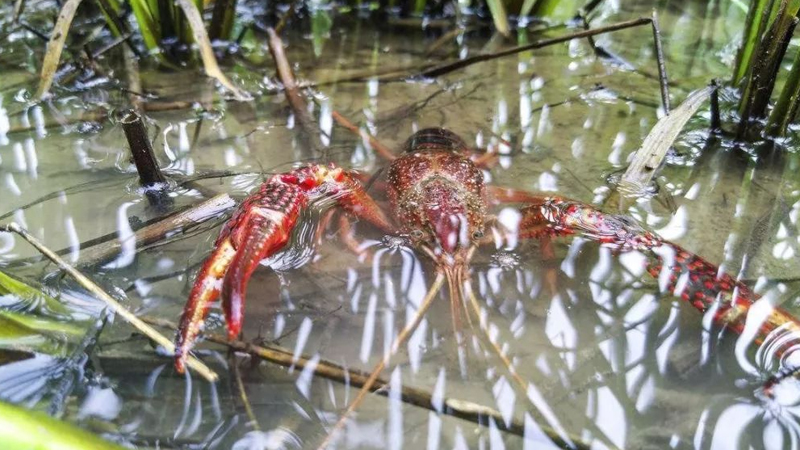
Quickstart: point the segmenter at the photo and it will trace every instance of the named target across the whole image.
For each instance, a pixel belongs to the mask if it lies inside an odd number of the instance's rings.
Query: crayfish
[[[209,305],[221,296],[229,339],[236,339],[241,332],[248,280],[261,261],[285,249],[303,209],[321,199],[327,199],[351,217],[370,224],[384,234],[404,238],[410,247],[426,256],[435,267],[436,277],[415,315],[393,343],[393,354],[409,338],[443,285],[447,282],[454,316],[463,302],[479,316],[479,308],[470,283],[470,261],[481,246],[509,239],[547,239],[560,236],[577,235],[611,247],[615,253],[637,251],[646,255],[646,271],[661,282],[665,290],[690,303],[701,312],[712,314],[715,322],[741,333],[745,326],[746,313],[758,297],[751,289],[700,257],[646,230],[627,217],[604,213],[592,206],[575,201],[486,185],[481,167],[470,158],[468,146],[460,137],[444,129],[432,128],[419,131],[407,139],[403,154],[392,161],[387,170],[385,182],[377,188],[384,189],[390,207],[385,212],[367,191],[361,175],[334,165],[310,164],[271,177],[241,204],[222,230],[198,275],[180,321],[175,362],[178,371],[183,371],[186,358],[198,335]],[[800,337],[800,322],[784,310],[773,308],[760,324],[755,342],[759,343],[776,330]],[[501,223],[489,212],[500,203],[518,205],[519,221],[512,226]],[[793,345],[797,339],[785,339],[775,354],[781,355]],[[365,385],[348,410],[355,408],[370,388]],[[372,373],[372,383],[384,367],[383,360]],[[495,351],[504,358],[498,347]]]

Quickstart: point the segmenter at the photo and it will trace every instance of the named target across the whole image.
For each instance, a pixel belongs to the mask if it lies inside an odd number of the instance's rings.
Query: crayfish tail
[[[235,251],[229,239],[222,239],[213,253],[207,258],[198,274],[180,320],[175,343],[175,368],[180,373],[184,372],[186,359],[198,335],[210,304],[218,299],[220,291],[220,281],[224,275],[234,256]]]

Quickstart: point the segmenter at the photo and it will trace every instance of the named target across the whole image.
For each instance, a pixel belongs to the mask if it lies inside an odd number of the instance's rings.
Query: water
[[[797,383],[790,380],[778,386],[774,401],[757,396],[755,391],[779,364],[744,338],[715,326],[689,304],[661,291],[634,254],[619,256],[589,240],[558,239],[551,252],[534,242],[522,242],[507,249],[482,248],[474,259],[471,279],[488,325],[521,379],[535,387],[524,392],[481,336],[478,319],[462,320],[467,345],[456,344],[448,296],[442,294],[415,335],[385,370],[387,396],[369,396],[337,442],[337,448],[548,448],[540,428],[549,427],[595,448],[797,448]],[[616,58],[599,60],[584,40],[478,64],[432,81],[379,81],[369,79],[393,67],[422,65],[439,32],[401,24],[378,26],[352,15],[335,15],[329,34],[302,22],[287,33],[287,54],[301,80],[319,83],[312,105],[332,162],[372,173],[386,164],[365,143],[331,122],[334,110],[359,123],[395,150],[418,128],[444,125],[478,148],[495,148],[504,155],[487,175],[490,183],[598,203],[607,195],[607,178],[621,169],[658,118],[660,101],[649,28],[632,29],[596,38]],[[104,307],[15,236],[0,233],[0,264],[6,272],[45,284],[50,294],[60,296],[64,310],[27,306],[4,296],[3,308],[31,309],[79,326],[78,336],[57,336],[50,345],[10,341],[0,369],[0,397],[54,413],[108,438],[146,448],[315,448],[358,389],[314,375],[312,370],[254,361],[243,354],[233,355],[257,425],[250,422],[224,347],[204,342],[198,355],[223,377],[217,385],[175,373],[168,358],[118,317],[103,327],[96,347],[81,342]],[[82,76],[50,101],[26,110],[24,102],[38,81],[29,61],[40,61],[43,44],[30,35],[15,31],[0,50],[4,74],[0,83],[0,165],[2,222],[15,220],[78,266],[89,252],[80,245],[102,236],[123,237],[164,213],[150,206],[139,189],[121,129],[110,117],[129,97],[112,78]],[[694,118],[659,178],[659,195],[638,202],[628,214],[663,236],[712,261],[797,315],[797,212],[800,205],[794,152],[734,148],[722,138],[707,145],[706,119]],[[432,282],[434,273],[426,257],[360,222],[354,236],[375,258],[359,258],[340,241],[334,220],[307,263],[286,265],[278,275],[265,268],[256,271],[249,288],[244,337],[277,344],[297,354],[367,372],[384,356]],[[142,65],[141,82],[162,111],[147,113],[158,159],[175,182],[198,178],[204,187],[241,198],[271,173],[289,169],[294,162],[320,157],[298,145],[296,122],[276,84],[263,35],[243,43],[254,48],[246,65],[226,71],[257,98],[252,104],[226,103],[199,70],[164,72]],[[129,247],[85,272],[139,315],[177,320],[199,264],[208,255],[220,221],[213,221],[137,252]],[[674,102],[715,77],[726,78],[743,12],[734,1],[658,3]],[[401,385],[433,394],[434,411],[467,402],[496,409],[501,415],[478,424],[399,402]],[[449,41],[433,53],[434,62],[481,53],[490,36],[472,32]],[[594,26],[650,14],[651,5],[607,3]],[[172,190],[175,210],[201,201],[198,191],[179,186]],[[206,331],[225,332],[220,309],[212,309]],[[126,83],[118,56],[101,61]],[[502,222],[516,218],[514,207],[493,211]],[[304,228],[320,220],[318,211],[302,218]],[[368,80],[334,82],[358,72]],[[31,15],[52,5],[45,2],[29,6]],[[11,30],[6,16],[0,33]],[[522,41],[540,38],[532,31]]]

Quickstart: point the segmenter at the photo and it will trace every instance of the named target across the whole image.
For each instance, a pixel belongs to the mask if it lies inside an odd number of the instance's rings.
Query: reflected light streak
[[[438,450],[440,444],[442,432],[442,420],[438,414],[434,412],[428,412],[428,433],[426,450]]]
[[[516,394],[513,389],[504,376],[501,376],[493,386],[492,391],[495,399],[495,403],[505,423],[506,427],[510,425],[513,419],[516,399]]]
[[[297,339],[293,355],[293,364],[297,361],[300,355],[302,354],[313,326],[312,320],[308,317],[304,317],[304,318],[297,332]],[[289,371],[291,373],[293,372],[294,366],[292,366]]]
[[[116,259],[102,266],[105,269],[118,269],[126,267],[132,264],[135,259],[136,251],[136,242],[134,233],[130,226],[127,212],[130,207],[136,204],[136,202],[125,202],[117,209],[117,229],[118,239],[120,246],[120,252]]]
[[[84,420],[91,417],[95,417],[102,420],[111,421],[116,419],[122,408],[122,399],[110,388],[102,388],[95,386],[91,386],[79,409],[77,416],[77,420]]]
[[[33,139],[27,138],[24,143],[24,147],[26,158],[27,171],[30,178],[35,180],[38,176],[38,159],[35,146],[35,143]]]
[[[394,325],[395,321],[395,314],[393,310],[388,309],[384,311],[383,319],[384,317],[384,327],[383,358],[390,358],[391,347],[395,337]]]
[[[65,218],[64,224],[64,228],[67,234],[69,242],[70,253],[69,254],[69,262],[74,264],[78,261],[80,253],[80,242],[74,222],[73,218],[69,216]]]
[[[778,294],[776,290],[768,290],[763,296],[749,307],[745,320],[745,326],[736,341],[735,348],[735,355],[738,363],[742,370],[754,375],[758,375],[758,370],[749,360],[748,351],[760,334],[760,327],[765,323],[769,316],[775,309],[773,305],[778,299],[776,298]],[[737,295],[736,289],[733,295]]]
[[[372,354],[372,345],[374,341],[375,322],[375,318],[378,299],[376,294],[373,292],[369,298],[366,314],[364,318],[364,327],[362,332],[361,349],[360,347],[359,359],[364,363],[368,362],[371,352]]]
[[[489,450],[505,450],[505,444],[503,441],[502,436],[500,432],[494,419],[490,417],[488,423],[489,421]]]
[[[672,216],[667,224],[663,227],[655,230],[657,234],[661,236],[665,240],[673,241],[678,240],[686,235],[688,230],[688,217],[685,205],[680,205]]]
[[[627,422],[624,409],[614,394],[609,387],[603,386],[597,390],[597,413],[594,419],[599,429],[603,431],[608,438],[619,448],[625,448],[625,442],[627,434]]]
[[[317,366],[320,360],[320,355],[316,352],[305,366],[300,374],[297,378],[295,385],[297,389],[306,399],[310,398],[311,385],[314,380],[315,372]]]
[[[403,448],[403,437],[404,433],[403,424],[403,403],[401,399],[402,388],[401,369],[399,366],[394,369],[390,378],[387,406],[388,410],[387,439],[389,449],[394,450]]]

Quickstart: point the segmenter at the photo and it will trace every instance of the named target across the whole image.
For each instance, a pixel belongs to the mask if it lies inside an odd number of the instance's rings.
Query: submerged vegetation
[[[16,171],[36,173],[35,141],[61,129],[70,149],[85,170],[52,169],[52,178],[86,176],[85,182],[7,206],[0,199],[0,385],[0,447],[117,449],[112,440],[135,448],[299,448],[332,437],[352,409],[341,415],[359,388],[385,396],[389,405],[413,405],[426,413],[432,434],[444,415],[481,430],[480,443],[546,442],[565,448],[626,448],[627,434],[600,417],[621,410],[637,414],[653,403],[656,380],[715,375],[723,354],[756,353],[757,364],[725,372],[735,387],[719,395],[757,415],[781,407],[780,391],[799,374],[781,335],[796,322],[780,308],[785,325],[755,330],[745,320],[749,306],[702,303],[719,280],[734,292],[767,291],[761,307],[797,280],[742,280],[767,238],[748,240],[748,229],[776,230],[775,266],[795,258],[800,191],[792,176],[800,163],[793,148],[800,126],[800,52],[793,40],[800,0],[732,1],[727,14],[739,20],[726,31],[742,38],[726,44],[729,76],[715,80],[684,75],[663,43],[680,39],[658,22],[670,2],[629,15],[601,0],[462,0],[455,2],[419,0],[262,2],[250,0],[16,0],[0,34],[25,48],[25,69],[38,75],[0,87],[0,171],[14,160]],[[473,304],[464,316],[476,339],[451,345],[434,332],[430,343],[413,343],[436,357],[441,351],[464,380],[475,371],[462,354],[470,346],[503,362],[485,370],[492,396],[445,390],[445,366],[416,374],[421,360],[408,356],[415,377],[437,380],[433,391],[404,386],[399,368],[386,378],[307,350],[308,339],[323,348],[339,332],[347,352],[361,339],[360,363],[384,362],[401,346],[391,339],[402,327],[397,317],[427,308],[444,282],[441,272],[423,301],[405,310],[413,278],[424,278],[401,236],[396,242],[311,207],[297,233],[295,246],[275,263],[294,269],[318,258],[331,270],[278,270],[281,280],[260,286],[286,306],[287,315],[259,322],[257,336],[218,336],[221,318],[213,313],[199,353],[188,358],[186,378],[169,368],[177,317],[163,314],[180,308],[215,229],[249,186],[302,162],[321,162],[324,168],[353,166],[370,193],[385,183],[375,161],[391,160],[410,130],[427,125],[420,119],[464,118],[451,126],[469,131],[475,163],[510,184],[519,176],[546,193],[572,185],[573,194],[666,230],[687,228],[686,207],[674,204],[696,199],[707,161],[730,153],[732,170],[706,179],[731,177],[736,187],[707,209],[735,212],[730,238],[716,252],[721,270],[669,243],[657,250],[705,276],[694,306],[709,313],[700,331],[704,346],[663,358],[683,321],[677,306],[658,317],[653,301],[680,296],[696,272],[656,275],[656,289],[625,261],[609,263],[621,250],[587,256],[580,240],[560,256],[546,235],[536,253],[546,263],[529,272],[520,265],[520,255],[502,249],[476,262],[470,274],[489,309]],[[83,209],[98,228],[88,233],[65,221],[63,249],[47,247],[47,234],[25,220],[25,211],[94,193]],[[557,409],[586,393],[586,423],[565,429],[536,389],[526,391],[521,372],[540,370]],[[550,339],[528,343],[514,356],[487,324],[487,310],[508,321],[509,341],[538,329]],[[796,448],[800,439],[795,420],[781,416],[774,422],[751,420],[752,441],[763,444],[775,422]],[[723,407],[703,405],[694,439],[707,447],[720,438],[701,428],[723,418]],[[346,304],[371,318],[362,336],[351,335],[335,313]],[[543,314],[548,327],[519,324],[539,319],[521,304],[547,291],[553,295]],[[591,130],[587,138],[564,139],[571,147],[548,149],[548,135],[562,128]],[[597,159],[615,166],[612,172],[584,154],[605,134],[613,137],[612,152]],[[752,353],[723,340],[722,324],[764,346]],[[376,303],[385,296],[383,353],[373,350]],[[595,316],[568,321],[580,296],[595,296]],[[614,340],[638,332],[652,339],[647,354],[635,361],[636,344]],[[170,401],[182,411],[177,421],[153,409],[152,401]],[[602,351],[580,353],[576,336],[586,332]],[[631,219],[620,218],[614,240],[641,229]],[[261,376],[288,384],[265,395],[257,386]],[[656,442],[686,445],[692,431],[681,430]],[[131,410],[138,408],[156,418],[152,435]],[[413,340],[414,326],[429,327],[420,312],[400,334]],[[303,417],[272,420],[274,403]],[[425,36],[427,47],[409,49],[408,30]],[[781,184],[760,184],[763,171],[777,168]],[[370,431],[355,430],[352,445],[372,445]],[[635,33],[636,49],[618,45],[617,34]],[[525,351],[554,342],[552,359]],[[555,154],[570,154],[587,167],[568,168]],[[374,283],[367,307],[358,303],[365,280]],[[333,256],[314,247],[329,240],[341,245]],[[558,108],[577,104],[587,109],[552,118]],[[517,60],[481,73],[481,66],[513,56]],[[379,24],[358,39],[346,40],[366,27],[364,18]],[[10,192],[23,192],[12,175],[2,180]],[[94,145],[115,148],[113,156],[96,157]],[[391,93],[392,110],[377,107],[385,90]],[[330,411],[313,404],[312,395],[331,399]],[[520,219],[505,209],[487,222]],[[627,130],[594,129],[614,127],[613,115],[626,121]],[[456,424],[452,446],[468,442]],[[398,425],[389,406],[386,436]],[[379,38],[385,27],[398,38],[387,44]],[[451,313],[468,300],[451,294]],[[627,160],[619,156],[627,144],[639,149]],[[608,244],[610,237],[584,230],[582,234]],[[713,0],[706,9],[718,15],[723,0]],[[604,174],[602,181],[581,179],[584,172]],[[216,83],[211,91],[198,75],[202,71]],[[322,336],[309,337],[311,328],[328,325]],[[9,136],[30,136],[28,142],[10,144]],[[102,157],[114,161],[98,170],[93,164]],[[509,101],[508,91],[521,93],[518,105]],[[634,375],[639,361],[651,375]],[[94,176],[103,171],[112,175],[100,184]],[[583,385],[572,379],[588,367]],[[105,442],[70,423],[111,439]],[[552,260],[565,259],[557,276]],[[328,382],[324,388],[312,387],[311,379]],[[341,263],[342,252],[358,263]],[[576,216],[600,217],[587,209]],[[18,374],[1,372],[14,363]],[[385,63],[394,51],[404,55]]]

